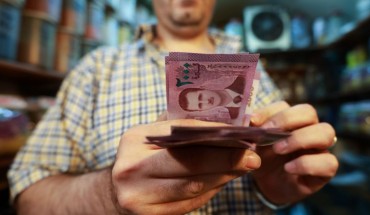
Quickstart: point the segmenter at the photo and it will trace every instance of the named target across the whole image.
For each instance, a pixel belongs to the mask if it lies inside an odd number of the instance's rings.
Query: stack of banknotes
[[[148,137],[149,143],[154,143],[163,147],[167,147],[182,146],[192,144],[204,144],[221,146],[240,147],[248,147],[250,143],[258,143],[262,145],[270,144],[288,136],[289,133],[273,129],[263,130],[265,129],[248,127],[252,112],[254,102],[259,84],[260,74],[256,69],[259,57],[259,54],[240,53],[241,54],[207,54],[176,52],[171,52],[165,58],[168,119],[194,119],[206,121],[220,122],[232,125],[231,126],[210,128],[198,127],[174,127],[170,136]],[[233,139],[232,143],[226,143]]]
[[[224,147],[249,148],[254,146],[263,146],[270,145],[280,140],[290,136],[290,132],[285,132],[278,129],[265,129],[253,127],[237,126],[202,127],[176,126],[171,127],[171,134],[166,136],[148,136],[149,143],[157,145],[164,148],[168,148],[195,145],[200,145]]]

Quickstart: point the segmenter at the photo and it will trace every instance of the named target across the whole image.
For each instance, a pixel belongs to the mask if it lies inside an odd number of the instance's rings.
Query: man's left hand
[[[261,168],[253,172],[254,179],[258,187],[265,197],[272,203],[279,204],[294,203],[319,190],[335,175],[338,168],[338,161],[336,157],[327,150],[334,144],[335,132],[331,125],[324,123],[319,123],[317,114],[314,108],[310,105],[304,104],[291,107],[285,102],[278,102],[257,111],[255,113],[252,118],[252,126],[268,128],[279,128],[287,131],[291,131],[292,135],[290,137],[271,146],[257,147],[257,154],[261,155],[262,163]]]

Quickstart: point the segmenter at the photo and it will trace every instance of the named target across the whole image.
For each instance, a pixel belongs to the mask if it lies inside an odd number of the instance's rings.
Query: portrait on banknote
[[[235,119],[239,116],[244,94],[245,84],[245,79],[241,76],[237,76],[232,84],[220,90],[211,89],[207,89],[207,86],[203,86],[203,88],[186,88],[181,91],[179,95],[178,100],[180,106],[184,111],[191,112],[195,112],[208,111],[212,109],[218,109],[218,117],[222,116],[227,120],[231,120]],[[224,85],[220,82],[220,86]]]

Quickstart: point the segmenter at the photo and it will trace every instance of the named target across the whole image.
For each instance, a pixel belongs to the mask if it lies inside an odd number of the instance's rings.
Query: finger
[[[178,188],[179,187],[172,187],[167,184],[154,184],[154,186],[147,186],[156,183],[151,180],[150,182],[146,181],[141,185],[135,184],[135,189],[129,192],[126,190],[116,197],[120,206],[130,211],[130,206],[135,204],[139,200],[145,203],[139,208],[135,208],[135,214],[170,214],[168,215],[177,214],[183,214],[187,212],[190,212],[200,207],[210,200],[211,198],[219,192],[222,186],[216,187],[207,191],[200,195],[196,196],[193,198],[188,198],[180,199],[181,195],[178,191],[179,196],[174,197],[173,199],[167,198],[167,196],[174,196]],[[169,189],[157,189],[164,187]],[[167,181],[166,179],[161,181]]]
[[[339,164],[337,158],[333,155],[329,153],[321,153],[319,154],[311,154],[303,155],[285,164],[284,168],[288,173],[300,175],[305,175],[323,177],[333,177],[336,173]]]
[[[168,213],[166,214],[183,214],[177,210],[180,208],[186,208],[186,211],[189,212],[193,211],[199,208],[204,205],[214,196],[219,192],[221,188],[216,188],[212,190],[211,190],[203,195],[193,199],[190,199],[179,202],[169,203],[161,206],[162,210],[162,211]],[[169,211],[170,213],[166,212],[168,211],[168,208],[174,208],[171,210],[175,210],[173,212]],[[162,213],[157,213],[160,214]]]
[[[318,191],[319,190],[326,184],[331,180],[331,177],[324,177],[310,176],[306,175],[298,178],[299,182],[300,183],[304,185],[302,188],[302,186],[298,189],[301,189],[301,192],[306,195],[310,195],[314,192]]]
[[[157,118],[156,122],[162,121],[166,121],[168,118],[168,112],[166,111],[164,112]]]
[[[316,111],[311,105],[305,104],[300,104],[302,105],[297,105],[290,108],[282,111],[276,114],[266,121],[262,126],[264,128],[280,128],[284,130],[292,130],[304,127],[313,124],[318,123],[318,117]]]
[[[146,213],[141,213],[144,214],[162,214],[167,215],[180,214],[184,214],[195,210],[206,204],[206,203],[222,189],[222,186],[221,186],[208,191],[202,195],[193,198],[180,201],[163,203],[161,204],[157,204],[151,205],[154,207],[149,208]]]
[[[250,150],[244,149],[220,147],[215,147],[196,146],[190,147],[176,148],[168,150],[164,150],[150,157],[142,162],[142,171],[151,177],[159,177],[161,178],[166,177],[170,178],[177,177],[184,177],[193,176],[201,174],[212,174],[229,172],[241,172],[245,173],[251,170],[256,169],[260,166],[261,162],[260,157],[254,152]]]
[[[272,116],[279,112],[289,108],[290,107],[288,103],[284,101],[281,101],[274,103],[263,108],[255,111],[252,115],[251,121],[251,125],[256,126],[260,126],[264,123]]]
[[[324,150],[329,148],[334,145],[335,132],[332,126],[326,123],[321,123],[309,126],[299,129],[295,130],[290,137],[273,145],[273,149],[275,153],[280,154],[286,154],[291,153],[295,151],[311,149],[317,149]]]
[[[143,189],[143,193],[147,193],[146,197],[149,204],[150,203],[157,203],[172,202],[195,198],[204,194],[215,188],[221,187],[231,180],[232,180],[242,175],[243,174],[208,174],[206,175],[201,175],[189,177],[177,178],[159,178],[147,180],[139,189]]]

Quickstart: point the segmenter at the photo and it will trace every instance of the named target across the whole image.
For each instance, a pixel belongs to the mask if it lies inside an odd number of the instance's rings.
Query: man
[[[189,120],[178,120],[154,122],[160,113],[165,110],[165,78],[162,51],[188,51],[206,53],[236,52],[235,43],[220,35],[207,33],[207,26],[211,18],[215,0],[192,1],[188,0],[154,0],[153,5],[158,17],[158,26],[141,30],[142,36],[136,43],[115,49],[101,49],[86,57],[68,76],[58,93],[56,105],[50,109],[26,145],[18,154],[9,173],[12,197],[19,214],[182,214],[190,212],[206,214],[232,214],[236,213],[257,214],[266,213],[270,211],[264,204],[282,205],[296,202],[318,190],[334,175],[338,167],[337,159],[326,150],[333,144],[334,130],[330,125],[319,123],[314,109],[308,105],[289,106],[284,102],[269,104],[279,98],[267,77],[261,77],[261,90],[258,94],[257,103],[261,108],[255,112],[252,121],[256,127],[276,127],[292,131],[291,137],[270,147],[264,147],[254,152],[250,150],[206,147],[195,147],[169,150],[147,145],[145,136],[170,134],[170,125],[217,126],[224,124]],[[261,194],[259,199],[255,194],[258,188]]]
[[[238,76],[231,85],[227,87],[223,90],[211,90],[196,88],[187,88],[182,91],[179,95],[179,104],[182,109],[186,111],[206,111],[212,109],[221,107],[222,109],[226,108],[230,119],[234,119],[238,117],[244,92],[245,80],[242,76]]]

